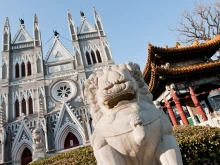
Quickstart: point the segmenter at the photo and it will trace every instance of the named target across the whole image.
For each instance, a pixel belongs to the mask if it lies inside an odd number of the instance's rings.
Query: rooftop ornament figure
[[[80,14],[83,18],[85,16],[84,13],[85,12],[80,11]]]
[[[59,33],[55,30],[53,30],[54,34],[54,36],[57,36],[55,37],[59,36]]]
[[[33,153],[32,158],[33,162],[36,161],[41,160],[39,159],[45,158],[46,154],[46,152],[45,139],[43,130],[40,126],[40,124],[38,121],[37,127],[33,130],[32,134],[33,140]]]
[[[19,19],[21,25],[24,25],[24,20],[23,19]]]

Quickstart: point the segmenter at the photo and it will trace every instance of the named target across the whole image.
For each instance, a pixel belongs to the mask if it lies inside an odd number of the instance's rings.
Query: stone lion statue
[[[33,131],[32,135],[33,137],[33,155],[32,157],[33,161],[37,161],[46,156],[46,150],[44,134],[42,128],[40,128],[39,124]]]
[[[163,111],[159,110],[153,105],[152,98],[152,94],[148,91],[148,87],[143,78],[139,66],[134,63],[129,62],[127,63],[118,65],[114,65],[99,72],[92,74],[85,83],[85,94],[90,107],[90,111],[93,121],[94,131],[90,139],[98,165],[182,165],[182,160],[180,151],[176,140],[172,133],[172,126],[169,120]]]

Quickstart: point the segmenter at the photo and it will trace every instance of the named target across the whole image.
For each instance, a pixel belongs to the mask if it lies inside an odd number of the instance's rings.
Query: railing
[[[84,39],[88,38],[97,37],[98,35],[99,34],[95,32],[95,33],[81,34],[77,37],[80,39]]]
[[[220,116],[216,117],[212,118],[214,117],[208,117],[208,120],[198,124],[196,124],[200,126],[204,126],[219,127],[220,129]]]
[[[34,43],[32,42],[30,43],[24,43],[18,44],[11,46],[11,48],[12,50],[24,48],[33,47],[34,45]]]

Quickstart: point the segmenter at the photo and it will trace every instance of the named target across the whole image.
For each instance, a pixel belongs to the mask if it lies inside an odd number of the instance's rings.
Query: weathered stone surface
[[[182,165],[182,160],[180,151],[176,140],[172,133],[172,126],[166,115],[155,107],[152,102],[152,95],[148,90],[148,86],[144,81],[139,66],[136,64],[130,62],[124,64],[114,65],[110,68],[103,69],[103,71],[92,74],[86,82],[85,85],[85,96],[86,94],[90,106],[90,110],[93,120],[94,131],[91,138],[91,142],[98,165],[155,165],[159,164],[166,165]]]
[[[39,126],[34,129],[32,135],[33,133],[33,152],[32,159],[33,161],[37,161],[43,158],[45,158],[46,154],[46,148],[45,144],[44,135],[42,128],[40,128]]]

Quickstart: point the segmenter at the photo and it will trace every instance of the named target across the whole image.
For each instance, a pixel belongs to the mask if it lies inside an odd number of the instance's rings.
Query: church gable
[[[30,139],[27,133],[23,130],[23,132],[22,132],[20,137],[18,141],[19,143],[23,140],[30,140]]]
[[[79,26],[79,30],[78,34],[82,34],[96,32],[95,28],[85,19],[86,20],[83,20],[80,27]]]
[[[63,115],[63,119],[60,125],[60,129],[65,123],[71,123],[75,124],[75,121],[74,123],[71,117],[67,111],[65,111]]]
[[[12,42],[12,44],[22,43],[26,42],[30,42],[33,41],[32,37],[31,37],[27,31],[26,31],[24,27],[21,27],[16,34]]]
[[[21,121],[21,126],[20,124],[19,130],[18,130],[13,143],[12,148],[12,152],[14,149],[15,148],[16,148],[19,143],[22,143],[22,141],[28,141],[32,142],[32,134],[31,132],[27,126],[24,121]]]
[[[45,61],[47,62],[45,63],[49,63],[58,62],[72,60],[73,58],[73,56],[58,39],[55,39],[53,43],[51,48],[48,53]]]
[[[62,108],[60,112],[58,120],[55,127],[54,133],[55,137],[56,135],[63,126],[68,123],[71,123],[75,125],[80,129],[80,131],[84,132],[82,125],[80,122],[71,110],[69,106],[65,103],[62,106]]]

